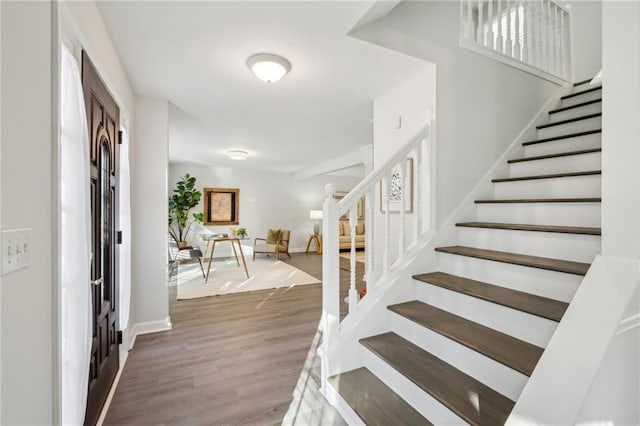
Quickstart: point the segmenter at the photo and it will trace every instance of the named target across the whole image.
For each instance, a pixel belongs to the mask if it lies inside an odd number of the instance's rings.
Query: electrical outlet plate
[[[21,228],[23,229],[5,230],[2,231],[2,239],[1,244],[2,250],[1,254],[2,264],[2,276],[21,269],[27,268],[31,266],[32,241],[32,228]]]

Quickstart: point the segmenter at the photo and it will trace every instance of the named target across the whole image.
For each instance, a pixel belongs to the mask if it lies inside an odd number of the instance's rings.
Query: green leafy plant
[[[196,178],[186,173],[177,183],[172,195],[169,200],[169,213],[168,218],[169,232],[173,239],[179,244],[186,239],[188,233],[194,221],[202,223],[204,216],[203,212],[197,213],[193,213],[190,221],[189,216],[189,211],[198,205],[203,194],[195,188]]]
[[[241,237],[245,237],[247,236],[247,232],[245,227],[240,227],[235,230],[235,232],[236,236]]]

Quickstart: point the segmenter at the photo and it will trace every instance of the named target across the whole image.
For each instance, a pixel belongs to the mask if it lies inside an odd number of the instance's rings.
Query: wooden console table
[[[209,255],[208,265],[205,279],[205,283],[209,282],[208,281],[211,266],[213,259],[216,243],[226,241],[230,242],[236,259],[237,265],[240,266],[238,257],[238,253],[235,246],[237,244],[239,252],[243,262],[244,268],[247,278],[250,278],[248,271],[241,244],[241,239],[237,237],[220,237],[215,235],[209,237],[203,236],[203,240],[207,241],[207,246],[204,253],[207,253],[209,247],[210,241],[212,244],[211,251]]]

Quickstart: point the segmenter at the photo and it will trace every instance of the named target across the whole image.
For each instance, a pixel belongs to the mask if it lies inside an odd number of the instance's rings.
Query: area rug
[[[366,254],[365,256],[365,252],[366,251],[360,250],[355,252],[357,253],[355,254],[357,263],[358,262],[365,262]],[[352,258],[351,257],[351,253],[350,251],[346,251],[344,252],[340,252],[340,257],[348,259]]]
[[[292,266],[282,261],[276,261],[272,258],[258,258],[254,261],[249,258],[246,263],[251,278],[247,279],[241,262],[239,267],[234,259],[215,260],[211,267],[209,280],[206,284],[198,263],[183,264],[178,266],[178,272],[170,284],[177,285],[177,299],[180,300],[275,288],[314,284],[320,283],[319,280]],[[204,263],[205,272],[208,265]]]

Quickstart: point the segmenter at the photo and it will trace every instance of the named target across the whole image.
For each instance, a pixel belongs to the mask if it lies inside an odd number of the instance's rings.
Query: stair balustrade
[[[341,322],[357,315],[363,301],[372,299],[385,280],[389,280],[397,270],[401,270],[405,262],[417,249],[428,233],[433,229],[432,198],[434,192],[433,167],[433,121],[431,116],[415,135],[381,166],[368,175],[340,201],[335,198],[336,190],[333,184],[328,184],[325,189],[327,197],[323,205],[323,317],[322,321],[323,341],[321,352],[325,354],[322,365],[323,387],[329,374],[327,354],[340,338]],[[341,219],[347,218],[349,230],[343,234],[351,236],[349,267],[344,265],[347,261],[343,259],[341,268],[339,237]],[[365,255],[364,264],[356,261],[356,228],[364,221],[365,227]],[[340,280],[341,270],[348,271],[348,292],[346,298],[341,291]],[[363,267],[364,283],[358,284],[356,270]]]
[[[461,46],[488,56],[513,66],[557,82],[571,80],[570,27],[570,10],[563,2],[551,0],[461,0]]]

